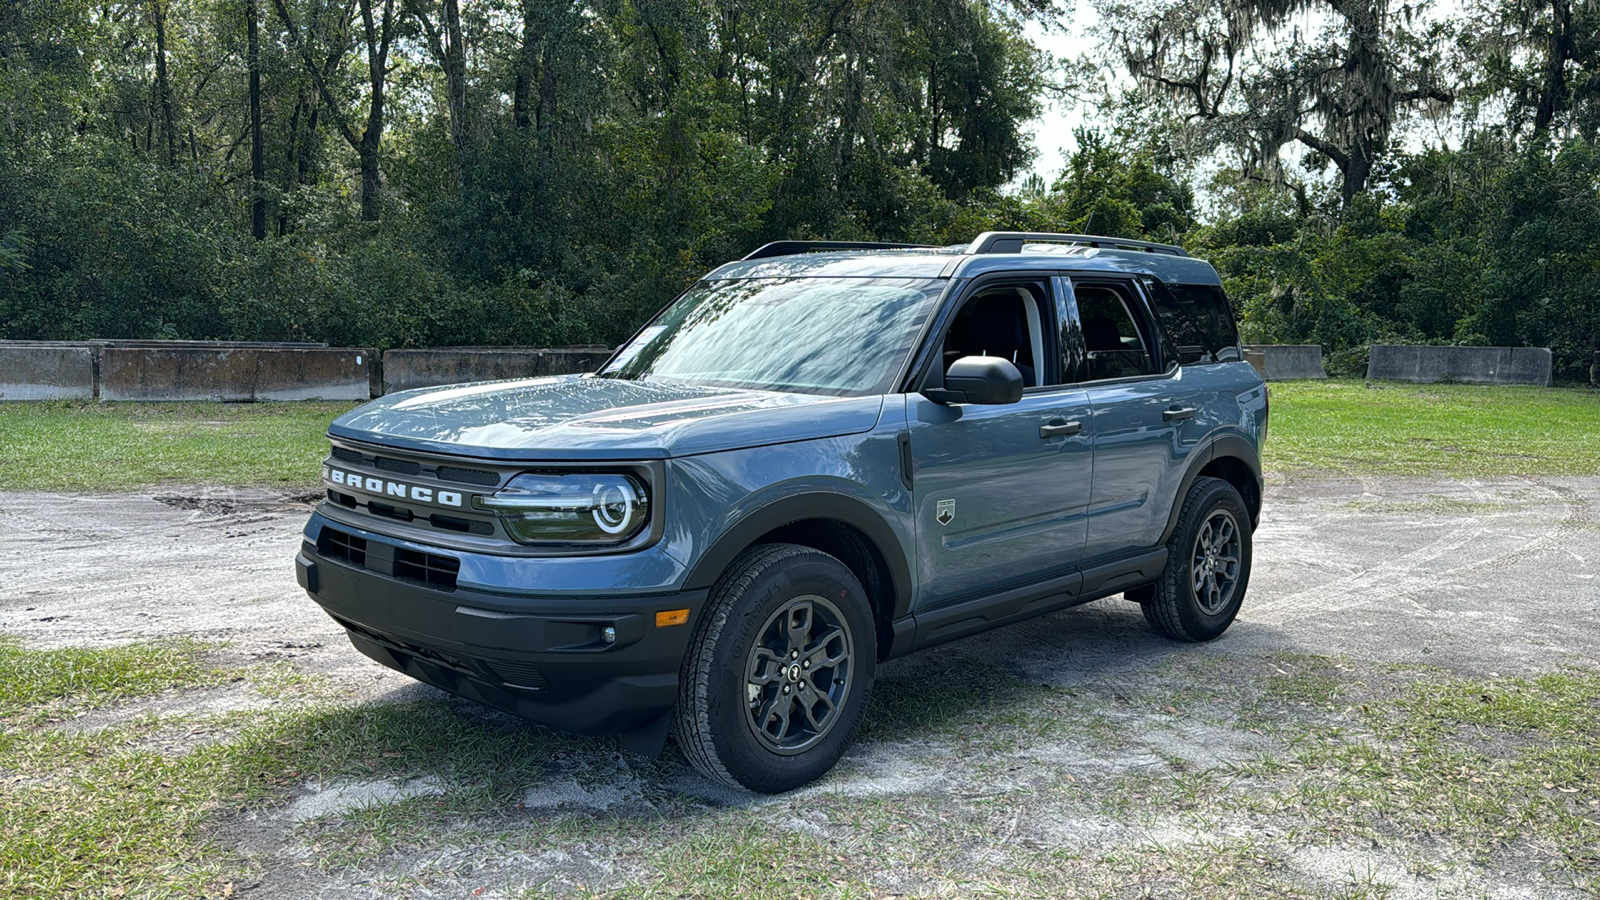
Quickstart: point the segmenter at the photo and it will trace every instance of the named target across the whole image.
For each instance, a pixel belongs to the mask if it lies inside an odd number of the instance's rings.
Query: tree
[[[1172,0],[1148,12],[1121,0],[1105,0],[1100,14],[1121,62],[1143,87],[1145,96],[1170,103],[1207,127],[1216,146],[1232,146],[1243,155],[1245,171],[1282,181],[1281,152],[1295,142],[1337,168],[1343,204],[1364,191],[1398,121],[1408,111],[1452,102],[1455,94],[1445,86],[1433,40],[1411,6],[1393,12],[1388,0],[1227,0],[1218,6],[1194,0]],[[1321,19],[1320,29],[1305,24]]]
[[[440,16],[436,24],[421,0],[413,0],[414,5],[409,11],[423,29],[431,53],[445,76],[449,130],[457,158],[458,176],[468,150],[470,141],[470,124],[467,103],[466,51],[458,0],[440,0]]]
[[[155,60],[158,98],[166,147],[166,159],[169,166],[176,165],[176,136],[174,119],[172,89],[168,73],[166,24],[167,8],[165,0],[148,0],[156,39]]]
[[[253,238],[259,242],[267,237],[267,203],[265,195],[265,136],[262,130],[258,0],[246,0],[248,88],[250,116],[251,150],[251,217]]]
[[[1513,134],[1528,128],[1535,139],[1563,130],[1592,142],[1600,131],[1600,4],[1592,0],[1479,0],[1461,26],[1464,54],[1480,63],[1469,69],[1473,76],[1465,88],[1475,102],[1488,106]]]
[[[358,134],[343,103],[330,84],[331,77],[315,60],[311,47],[296,24],[285,0],[274,0],[275,7],[293,45],[299,54],[340,134],[357,153],[361,175],[361,215],[364,220],[377,221],[382,213],[381,190],[380,152],[385,120],[385,93],[389,68],[389,54],[397,33],[401,17],[395,12],[395,0],[381,0],[375,14],[375,0],[356,0],[360,10],[362,47],[368,75],[365,123]]]

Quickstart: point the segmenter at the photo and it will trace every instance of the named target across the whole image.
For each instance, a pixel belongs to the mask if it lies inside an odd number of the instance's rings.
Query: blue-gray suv
[[[586,734],[620,734],[625,748],[658,753],[671,731],[691,763],[709,776],[763,793],[793,789],[829,771],[861,718],[879,661],[1015,621],[1120,593],[1140,605],[1155,630],[1186,642],[1214,639],[1234,620],[1246,590],[1263,489],[1259,453],[1267,428],[1268,392],[1246,361],[1215,269],[1174,246],[1094,236],[999,232],[953,248],[809,241],[772,243],[705,276],[619,349],[596,374],[413,390],[386,396],[336,419],[323,472],[327,494],[305,527],[297,578],[365,655],[427,683],[549,726]]]

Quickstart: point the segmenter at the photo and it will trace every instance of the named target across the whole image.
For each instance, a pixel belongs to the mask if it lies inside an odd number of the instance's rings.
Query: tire
[[[1197,478],[1184,499],[1176,527],[1167,544],[1167,565],[1149,598],[1140,603],[1146,619],[1155,630],[1172,639],[1193,642],[1209,641],[1221,635],[1237,616],[1247,588],[1251,564],[1250,516],[1237,490],[1225,480],[1208,477]]]
[[[674,727],[677,741],[691,765],[710,778],[761,793],[779,793],[807,784],[829,771],[843,752],[865,708],[875,675],[876,639],[868,598],[852,571],[832,555],[794,544],[768,544],[750,548],[735,559],[714,586],[682,667]],[[816,688],[816,673],[823,673],[826,689]]]

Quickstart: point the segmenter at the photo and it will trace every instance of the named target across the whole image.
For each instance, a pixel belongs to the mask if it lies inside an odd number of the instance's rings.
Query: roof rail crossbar
[[[1068,243],[1107,249],[1128,249],[1179,256],[1188,256],[1187,252],[1180,246],[1137,240],[1102,236],[1058,233],[1008,232],[985,232],[977,237],[965,250],[969,254],[1002,253],[1020,253],[1024,244],[1030,242]]]
[[[905,243],[837,241],[812,241],[787,240],[771,242],[764,245],[744,257],[745,261],[815,252],[858,250],[908,249],[938,249],[933,245]]]

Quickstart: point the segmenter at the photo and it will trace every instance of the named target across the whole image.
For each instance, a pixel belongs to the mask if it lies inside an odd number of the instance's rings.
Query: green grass
[[[961,662],[927,677],[950,681],[962,700],[889,680],[861,737],[868,743],[934,742],[944,749],[929,762],[952,770],[960,785],[866,797],[823,790],[786,799],[706,804],[675,789],[683,761],[619,757],[609,742],[564,736],[447,700],[343,706],[304,692],[275,708],[184,717],[150,715],[84,734],[51,727],[39,713],[196,686],[212,676],[190,651],[143,647],[25,652],[0,644],[0,677],[11,713],[0,732],[0,896],[24,898],[79,896],[222,897],[286,857],[244,857],[229,827],[261,809],[269,822],[306,786],[432,779],[433,789],[418,796],[282,826],[285,851],[334,884],[354,876],[393,896],[435,889],[450,874],[416,870],[414,860],[470,851],[476,859],[565,855],[606,862],[605,883],[582,885],[582,869],[556,869],[526,897],[561,893],[609,897],[1148,896],[1331,898],[1392,896],[1391,886],[1357,857],[1338,883],[1308,882],[1297,866],[1302,848],[1360,847],[1430,872],[1429,848],[1444,840],[1489,879],[1509,865],[1600,896],[1600,731],[1600,674],[1573,670],[1534,678],[1457,679],[1439,670],[1378,667],[1309,654],[1184,659],[1151,671],[1149,679],[1082,682],[1069,689],[1033,684],[990,666]],[[1198,728],[1245,732],[1246,722],[1271,720],[1272,750],[1243,763],[1138,765],[1115,774],[1069,764],[1063,772],[1026,759],[1030,750],[1083,745],[1082,723],[1046,728],[1041,721],[1073,718],[1075,708],[1108,721],[1092,752],[1115,756],[1125,741],[1153,750]],[[622,777],[638,799],[607,808],[523,808],[527,793],[572,782],[606,790]],[[1032,826],[1056,820],[1070,834],[1080,817],[1110,819],[1131,830],[1104,843],[1057,842]],[[188,743],[172,736],[203,730],[216,740]]]
[[[25,710],[44,711],[56,715],[104,705],[119,700],[156,694],[169,689],[213,684],[227,675],[201,663],[198,647],[187,642],[165,645],[135,644],[102,649],[68,648],[49,650],[26,650],[11,641],[0,640],[0,720]]]
[[[1264,462],[1269,470],[1288,475],[1347,475],[1370,474],[1474,476],[1521,475],[1600,475],[1600,392],[1585,388],[1492,387],[1461,385],[1411,385],[1349,381],[1275,383],[1270,385],[1271,417]]]
[[[327,454],[326,428],[333,418],[350,408],[352,404],[327,402],[236,404],[201,402],[179,403],[0,403],[0,490],[125,491],[163,483],[309,487],[317,482],[319,461]]]
[[[1330,744],[1300,753],[1299,762],[1314,771],[1283,796],[1327,827],[1359,835],[1424,834],[1446,837],[1488,864],[1498,852],[1526,853],[1523,841],[1556,857],[1587,891],[1600,894],[1600,693],[1600,674],[1576,671],[1529,678],[1424,681],[1408,686],[1393,705],[1365,710],[1374,732],[1370,740]]]
[[[1271,427],[1265,453],[1267,470],[1288,476],[1384,474],[1462,476],[1600,474],[1600,393],[1589,389],[1394,384],[1331,381],[1276,383],[1271,386]],[[129,491],[163,483],[309,488],[315,485],[328,423],[351,405],[336,403],[227,404],[213,403],[7,403],[0,408],[0,490]]]
[[[117,727],[79,735],[45,727],[9,727],[0,736],[0,896],[22,898],[80,896],[192,897],[225,894],[224,884],[252,874],[247,865],[207,837],[218,816],[282,801],[291,786],[325,780],[432,776],[456,787],[447,798],[380,807],[351,818],[363,828],[332,832],[322,840],[333,861],[364,858],[355,845],[364,842],[381,851],[410,839],[417,823],[488,813],[511,805],[527,785],[538,783],[550,758],[580,739],[456,712],[438,700],[408,704],[233,712],[209,723],[233,725],[227,740],[198,746],[184,756],[168,757],[140,741],[157,731],[201,724],[187,719],[151,716]],[[191,684],[185,672],[162,673],[158,664],[139,682],[143,692]],[[128,655],[121,650],[77,651],[80,663],[100,655],[108,659],[87,666],[104,671],[119,669]],[[77,701],[105,698],[107,687],[77,678]],[[42,702],[56,702],[60,692],[51,686],[32,692]]]

